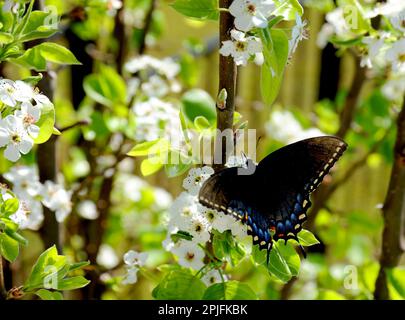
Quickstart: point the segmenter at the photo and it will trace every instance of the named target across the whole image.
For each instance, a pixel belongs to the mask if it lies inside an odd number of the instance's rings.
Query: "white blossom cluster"
[[[236,220],[231,216],[219,211],[202,206],[198,201],[197,196],[202,185],[214,172],[213,168],[205,166],[201,168],[194,168],[190,170],[188,175],[183,182],[183,187],[187,190],[180,194],[178,198],[173,203],[169,211],[168,224],[168,234],[163,243],[164,248],[176,256],[180,265],[186,267],[196,270],[200,270],[204,265],[205,252],[200,246],[205,247],[206,243],[210,241],[210,232],[214,229],[220,232],[231,230],[232,234],[239,239],[246,237],[247,233],[246,226]],[[213,270],[205,274],[203,279],[206,283],[220,280],[219,274]],[[179,231],[184,232],[191,236],[192,240],[181,239],[173,240],[173,235],[177,234]]]
[[[231,30],[231,40],[223,41],[220,50],[220,54],[224,56],[232,56],[236,65],[246,65],[249,60],[253,60],[258,66],[264,63],[263,49],[263,45],[259,37],[249,34],[256,28],[266,28],[268,25],[268,17],[277,15],[277,4],[272,0],[234,0],[230,6],[228,11],[236,18],[234,19],[235,29]],[[301,18],[297,13],[296,18],[296,24],[293,29],[289,43],[289,50],[290,56],[296,49],[299,41],[307,38],[305,31],[306,22],[302,22]]]
[[[148,253],[140,253],[133,250],[131,250],[125,253],[123,258],[127,272],[122,282],[124,284],[133,284],[137,282],[137,274],[140,268],[144,266],[148,257]]]
[[[297,121],[292,113],[288,111],[282,111],[276,110],[271,113],[270,118],[265,127],[266,127],[267,134],[276,140],[283,143],[288,144],[312,137],[321,136],[325,135],[323,132],[316,128],[312,128],[306,129],[302,128],[301,124]]]
[[[159,59],[146,55],[135,58],[126,63],[125,68],[127,71],[138,76],[130,80],[131,91],[134,92],[138,89],[139,96],[136,97],[132,106],[132,110],[136,118],[136,140],[141,142],[146,141],[152,141],[164,137],[175,137],[180,138],[181,126],[179,115],[179,110],[177,106],[164,98],[171,93],[177,93],[182,89],[176,78],[180,70],[180,65],[170,58]]]
[[[32,166],[14,166],[8,172],[4,174],[4,178],[12,184],[12,190],[19,201],[19,210],[10,217],[14,222],[18,224],[20,229],[28,229],[37,230],[40,226],[43,220],[43,212],[42,205],[55,212],[57,222],[63,222],[66,217],[70,214],[72,208],[71,197],[72,191],[66,191],[61,185],[47,180],[43,185],[39,180],[37,170]]]
[[[34,139],[38,137],[40,128],[36,124],[40,118],[42,106],[52,104],[47,97],[39,92],[28,84],[21,80],[14,81],[7,79],[0,79],[0,148],[5,146],[4,155],[8,160],[15,162],[20,159],[21,154],[27,154],[32,148],[34,144]]]
[[[364,37],[360,45],[361,57],[360,66],[370,68],[372,73],[385,75],[387,80],[382,87],[382,92],[389,100],[396,101],[402,98],[405,92],[405,6],[405,2],[401,0],[388,0],[387,2],[378,4],[364,13],[366,18],[373,18],[380,15],[385,17],[381,20],[382,30],[376,30]],[[333,35],[340,39],[346,40],[356,37],[355,30],[357,21],[352,21],[344,18],[344,9],[340,7],[326,14],[326,22],[318,35],[318,46],[324,48]]]

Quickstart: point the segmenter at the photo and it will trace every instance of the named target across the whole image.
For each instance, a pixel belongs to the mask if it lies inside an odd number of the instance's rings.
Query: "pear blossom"
[[[144,252],[140,253],[133,250],[129,250],[129,251],[125,253],[123,259],[125,264],[129,266],[136,266],[140,267],[144,266],[148,257],[148,254]]]
[[[367,48],[366,53],[362,58],[360,64],[363,68],[364,67],[372,68],[375,60],[384,44],[384,37],[377,38],[368,36],[370,37],[364,37],[362,41],[362,43],[366,45]]]
[[[18,197],[26,198],[27,197],[35,197],[40,194],[41,184],[39,181],[39,178],[37,170],[34,166],[21,166],[17,165],[10,168],[10,170],[4,174],[4,178],[11,182],[13,185],[13,189],[14,193],[16,193]]]
[[[207,286],[210,286],[217,283],[221,283],[222,281],[222,279],[219,271],[217,270],[213,269],[204,274],[201,279]],[[224,280],[227,280],[227,278],[224,274],[223,276]]]
[[[108,269],[111,269],[115,267],[119,264],[119,258],[112,247],[110,245],[106,244],[101,244],[96,260],[98,264]]]
[[[55,212],[57,222],[63,222],[70,213],[72,209],[72,203],[71,201],[72,191],[67,191],[60,185],[49,180],[44,183],[42,191],[42,197],[43,195],[42,203],[51,210]]]
[[[140,269],[136,268],[132,267],[133,268],[127,268],[127,274],[125,275],[123,281],[122,279],[122,284],[126,285],[130,284],[134,284],[136,283],[138,278],[137,279],[137,274],[139,270]]]
[[[263,57],[261,40],[257,37],[252,36],[248,36],[244,33],[234,29],[230,31],[232,40],[223,41],[222,46],[220,50],[220,54],[224,56],[232,56],[237,66],[238,65],[246,65],[248,60],[251,58],[255,59],[256,64],[262,64],[264,60]]]
[[[256,27],[263,28],[267,27],[268,23],[267,19],[275,9],[275,5],[274,1],[270,0],[234,0],[230,6],[229,11],[235,18],[235,27],[240,30],[246,32]]]
[[[142,92],[148,96],[149,97],[162,97],[166,95],[169,91],[169,87],[165,81],[158,75],[152,75],[148,80],[148,82],[144,82],[141,86]]]
[[[4,152],[4,156],[9,160],[15,162],[21,158],[21,154],[27,154],[32,148],[34,143],[32,139],[29,135],[23,123],[22,119],[13,115],[9,115],[5,118],[0,120],[0,147],[7,146]]]
[[[35,138],[38,136],[40,128],[36,125],[35,124],[39,119],[41,114],[40,110],[37,106],[33,106],[30,102],[23,102],[21,106],[21,110],[16,110],[14,113],[15,116],[21,119],[25,128],[31,137]]]
[[[393,44],[391,48],[387,50],[386,55],[386,60],[390,62],[392,66],[392,70],[395,72],[401,73],[405,73],[405,39],[400,39]]]
[[[296,14],[296,23],[292,30],[291,38],[289,41],[289,55],[290,55],[295,52],[299,42],[305,39],[308,39],[308,35],[305,27],[306,27],[307,23],[306,21],[302,21],[300,14]]]
[[[0,79],[0,101],[6,105],[12,107],[13,107],[17,104],[17,100],[15,98],[15,92],[16,90],[15,85],[13,81],[8,79]]]
[[[92,201],[90,200],[82,200],[77,206],[77,213],[83,218],[90,220],[94,220],[98,218],[99,214],[96,204]]]
[[[172,248],[171,252],[178,257],[178,263],[182,266],[191,268],[195,270],[200,270],[204,265],[203,258],[204,260],[205,255],[204,251],[193,242],[191,241],[180,241],[177,245]]]
[[[188,176],[184,179],[183,183],[183,187],[192,195],[197,195],[202,185],[214,172],[214,170],[210,167],[206,166],[202,168],[194,168],[189,171]]]

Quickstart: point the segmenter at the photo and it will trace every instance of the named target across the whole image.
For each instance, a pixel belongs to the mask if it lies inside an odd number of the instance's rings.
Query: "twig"
[[[77,121],[77,122],[63,128],[57,129],[62,133],[71,129],[81,126],[90,124],[91,123],[87,120],[79,120],[81,121]]]
[[[394,164],[392,169],[390,181],[383,209],[384,227],[382,239],[382,250],[380,260],[380,268],[375,287],[374,298],[380,300],[385,300],[389,298],[387,279],[387,269],[397,267],[401,256],[405,249],[402,245],[404,241],[404,235],[401,234],[405,217],[405,96],[402,108],[397,120],[397,135],[394,150]]]
[[[7,296],[7,291],[5,287],[4,275],[3,270],[3,259],[0,255],[0,300],[5,300]]]
[[[215,143],[215,159],[221,160],[220,163],[215,163],[219,161],[214,161],[214,166],[216,170],[222,168],[226,162],[228,156],[229,146],[233,146],[233,137],[232,133],[231,135],[221,134],[233,129],[233,120],[235,108],[235,95],[236,87],[237,69],[232,57],[228,56],[219,55],[219,96],[224,92],[226,92],[226,99],[217,104],[217,135]],[[230,31],[234,25],[234,17],[225,11],[221,11],[219,23],[220,43],[224,41],[230,40]],[[220,0],[219,5],[220,8],[228,8],[232,2],[232,0]],[[228,141],[230,138],[232,141]]]

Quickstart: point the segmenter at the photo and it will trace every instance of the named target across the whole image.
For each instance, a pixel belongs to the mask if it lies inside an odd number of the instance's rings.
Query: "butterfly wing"
[[[232,215],[248,224],[248,233],[252,235],[254,244],[259,244],[261,249],[271,250],[272,240],[284,239],[286,241],[291,238],[297,239],[297,233],[302,229],[302,224],[306,219],[306,213],[311,204],[309,197],[342,154],[347,146],[340,138],[326,136],[307,139],[291,144],[272,153],[263,159],[258,165],[254,174],[250,175],[238,175],[238,168],[231,168],[225,169],[215,174],[206,181],[199,192],[199,201],[204,205]]]
[[[316,189],[345,150],[347,146],[340,138],[324,136],[304,140],[291,144],[272,153],[263,159],[259,164],[255,173],[257,183],[260,187],[257,193],[256,203],[257,213],[251,219],[261,221],[261,226],[268,228],[274,233],[274,240],[282,239],[286,241],[291,238],[297,240],[297,234],[301,229],[307,217],[306,213],[311,205],[309,195]]]

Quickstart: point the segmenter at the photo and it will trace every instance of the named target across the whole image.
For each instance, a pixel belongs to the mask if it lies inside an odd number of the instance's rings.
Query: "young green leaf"
[[[86,286],[86,285],[90,283],[90,281],[86,279],[82,276],[74,276],[76,277],[71,277],[60,280],[57,283],[57,289],[60,290],[72,290],[82,288]]]
[[[298,234],[297,236],[301,245],[306,246],[311,246],[320,243],[318,239],[309,231],[305,229],[302,229]]]
[[[271,105],[276,98],[279,92],[283,77],[284,71],[288,58],[288,52],[289,48],[288,39],[284,31],[276,29],[269,30],[264,29],[261,34],[262,41],[264,44],[264,52],[265,62],[262,67],[261,72],[261,89],[263,100],[267,105]]]
[[[193,123],[196,117],[201,116],[205,117],[209,122],[212,126],[216,120],[216,111],[215,102],[209,94],[203,90],[199,89],[193,89],[188,91],[183,95],[181,99],[182,105],[182,112],[185,116],[189,122]]]
[[[217,20],[219,16],[218,0],[175,0],[171,5],[175,10],[188,17],[199,19],[204,19]]]
[[[146,156],[156,154],[160,154],[168,151],[170,146],[169,142],[166,139],[163,138],[152,141],[143,142],[139,144],[138,144],[131,149],[127,154],[129,156],[137,157],[138,156]]]
[[[41,298],[43,300],[63,300],[63,296],[60,292],[47,290],[45,289],[41,289],[35,292],[35,294]]]
[[[39,120],[36,124],[40,129],[39,133],[37,137],[34,141],[36,144],[40,144],[45,142],[49,140],[54,131],[55,117],[55,112],[54,105],[52,104],[43,105],[43,106],[41,110],[41,116]]]
[[[254,292],[247,284],[236,281],[229,281],[222,283],[218,283],[211,286],[205,291],[203,298],[205,300],[257,300],[258,298]]]
[[[163,164],[161,160],[161,157],[157,156],[153,157],[152,157],[144,159],[141,164],[141,172],[143,176],[146,176],[151,175],[160,170],[163,166]]]
[[[18,256],[19,252],[19,243],[15,240],[8,236],[7,234],[3,233],[4,234],[0,234],[0,255],[10,262],[14,262]]]
[[[170,271],[153,291],[152,294],[155,299],[162,300],[177,300],[181,299],[194,300],[199,300],[203,297],[206,287],[202,281],[197,277],[192,274],[189,269],[178,269]]]

